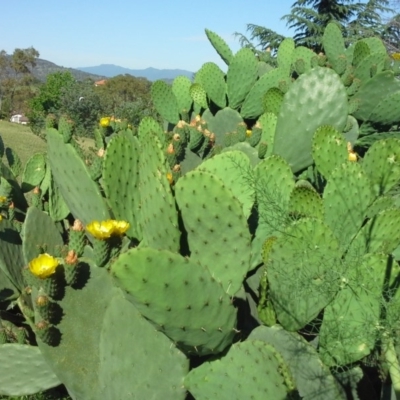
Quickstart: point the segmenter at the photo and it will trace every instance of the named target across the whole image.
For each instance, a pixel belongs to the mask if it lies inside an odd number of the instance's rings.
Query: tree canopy
[[[297,45],[302,45],[312,49],[318,52],[322,50],[322,38],[325,28],[329,22],[336,22],[342,29],[347,45],[357,40],[361,37],[376,36],[384,37],[386,27],[381,16],[383,12],[390,12],[389,4],[389,0],[370,0],[367,2],[360,2],[352,0],[344,0],[340,1],[328,0],[299,0],[292,5],[290,14],[285,15],[281,18],[286,21],[289,28],[294,30],[294,39]],[[258,25],[248,24],[246,29],[250,34],[249,38],[239,33],[236,33],[242,45],[249,47],[259,47],[263,49],[269,48],[273,51],[277,49],[284,36],[267,28]]]

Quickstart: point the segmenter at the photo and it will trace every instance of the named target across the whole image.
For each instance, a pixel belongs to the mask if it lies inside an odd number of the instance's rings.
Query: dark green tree
[[[29,101],[29,110],[27,113],[30,123],[30,127],[33,133],[40,135],[45,125],[45,119],[50,113],[58,115],[61,107],[61,97],[64,89],[73,84],[75,80],[70,71],[64,72],[56,72],[47,76],[45,83],[40,86],[37,94]]]
[[[356,19],[347,24],[344,35],[348,44],[349,44],[359,39],[367,37],[379,37],[383,39],[388,35],[388,29],[387,25],[382,17],[383,13],[391,13],[394,11],[389,6],[389,0],[369,0],[358,14]]]
[[[294,39],[297,45],[302,45],[312,49],[317,52],[321,51],[322,47],[322,38],[325,28],[329,22],[335,22],[341,27],[348,45],[361,37],[377,35],[383,37],[385,30],[381,17],[382,12],[389,12],[389,0],[371,0],[367,2],[360,2],[352,0],[344,0],[340,1],[328,0],[299,0],[292,5],[291,13],[283,16],[282,19],[286,21],[289,28],[294,30]],[[263,49],[270,47],[272,51],[276,50],[283,38],[283,36],[267,28],[252,24],[248,24],[247,29],[250,34],[249,40],[240,34],[237,34],[240,38],[242,45],[246,45],[246,40],[250,43],[255,42],[254,47],[259,47]]]
[[[145,78],[137,77],[126,74],[114,77],[107,80],[105,85],[96,87],[96,92],[100,94],[102,109],[104,115],[111,115],[121,119],[127,119],[131,125],[137,125],[144,116],[150,115],[154,116],[155,112],[151,99],[151,82]]]
[[[103,113],[101,103],[100,95],[96,92],[94,82],[90,80],[80,82],[75,82],[62,89],[59,113],[67,117],[72,121],[75,128],[74,133],[79,136],[92,136],[94,129],[98,124],[99,120]]]

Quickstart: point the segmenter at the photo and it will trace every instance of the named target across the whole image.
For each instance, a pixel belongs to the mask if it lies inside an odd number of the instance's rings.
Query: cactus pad
[[[121,255],[111,267],[111,272],[116,282],[126,292],[128,300],[132,301],[139,311],[186,352],[203,355],[221,351],[232,342],[236,320],[236,312],[228,296],[219,284],[211,275],[209,271],[191,260],[165,250],[161,251],[148,248],[132,249]]]

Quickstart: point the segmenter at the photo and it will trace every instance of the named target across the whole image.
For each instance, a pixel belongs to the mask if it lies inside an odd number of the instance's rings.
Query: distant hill
[[[127,74],[132,75],[136,77],[142,77],[146,78],[151,81],[154,81],[159,79],[166,80],[171,80],[181,75],[186,76],[191,80],[193,76],[193,72],[185,70],[175,69],[158,69],[154,68],[138,69],[132,69],[126,68],[112,64],[102,64],[98,66],[86,67],[78,67],[77,69],[91,74],[95,74],[107,77],[114,77],[114,76]]]
[[[105,78],[105,76],[100,74],[100,75],[94,73],[90,73],[86,72],[76,69],[59,66],[49,61],[41,59],[36,59],[36,66],[31,70],[34,76],[41,81],[45,82],[47,75],[57,72],[64,72],[69,71],[76,79],[80,81],[88,79],[91,79],[95,81],[100,80]]]

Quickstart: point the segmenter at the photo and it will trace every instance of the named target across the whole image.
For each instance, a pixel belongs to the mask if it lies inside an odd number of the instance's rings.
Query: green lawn
[[[0,136],[4,143],[5,147],[10,147],[18,154],[24,166],[26,162],[33,154],[46,151],[46,143],[37,136],[33,134],[28,126],[1,120],[0,123]]]
[[[17,153],[21,160],[24,166],[26,162],[33,154],[46,151],[46,145],[45,141],[34,135],[28,126],[1,120],[0,121],[0,136],[4,143],[4,147],[10,147]],[[89,148],[94,146],[94,140],[87,138],[77,138],[78,142],[84,151],[89,149]]]

